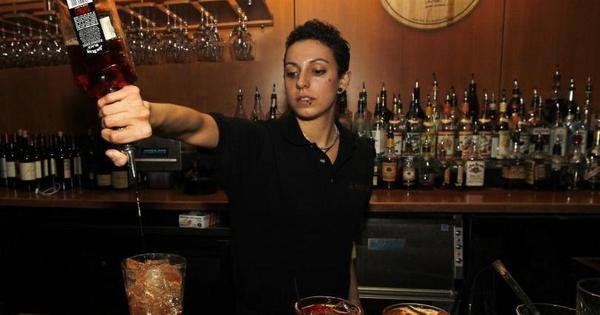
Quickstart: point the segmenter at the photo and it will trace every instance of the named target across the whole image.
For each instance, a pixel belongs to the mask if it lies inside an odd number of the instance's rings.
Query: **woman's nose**
[[[308,78],[301,72],[298,77],[298,81],[297,79],[296,84],[297,89],[302,89],[307,88],[309,87]]]

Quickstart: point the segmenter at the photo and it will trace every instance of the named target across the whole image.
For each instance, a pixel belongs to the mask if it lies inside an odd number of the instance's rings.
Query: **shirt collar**
[[[282,126],[282,134],[287,141],[295,145],[301,146],[312,144],[304,136],[296,118],[293,113],[287,112],[280,119]],[[340,133],[340,148],[338,152],[338,157],[336,160],[342,159],[343,160],[351,154],[356,147],[357,136],[337,122],[335,123]]]

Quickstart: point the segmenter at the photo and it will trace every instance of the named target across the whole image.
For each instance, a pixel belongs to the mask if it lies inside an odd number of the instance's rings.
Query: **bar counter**
[[[600,214],[600,192],[587,190],[567,192],[516,190],[511,191],[498,188],[486,188],[486,189],[466,191],[444,190],[383,190],[377,189],[373,191],[370,203],[370,212],[379,213],[475,213],[540,214]],[[61,208],[78,208],[101,209],[129,208],[134,205],[135,197],[133,190],[77,190],[57,193],[51,196],[43,196],[3,187],[0,191],[0,207]],[[165,210],[200,210],[221,211],[227,209],[227,198],[223,190],[209,195],[187,195],[177,189],[164,190],[150,189],[141,189],[140,194],[144,209]]]

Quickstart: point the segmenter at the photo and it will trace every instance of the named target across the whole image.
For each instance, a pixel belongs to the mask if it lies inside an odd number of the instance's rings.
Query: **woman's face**
[[[346,88],[349,78],[349,73],[338,76],[338,67],[331,49],[317,40],[302,40],[291,45],[287,50],[284,62],[284,79],[288,103],[299,118],[305,120],[311,120],[326,115],[334,116],[334,104],[338,88]]]

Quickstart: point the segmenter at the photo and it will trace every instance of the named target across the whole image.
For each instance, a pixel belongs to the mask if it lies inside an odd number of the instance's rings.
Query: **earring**
[[[344,91],[345,90],[341,87],[338,87],[337,92],[337,94],[342,94]]]

